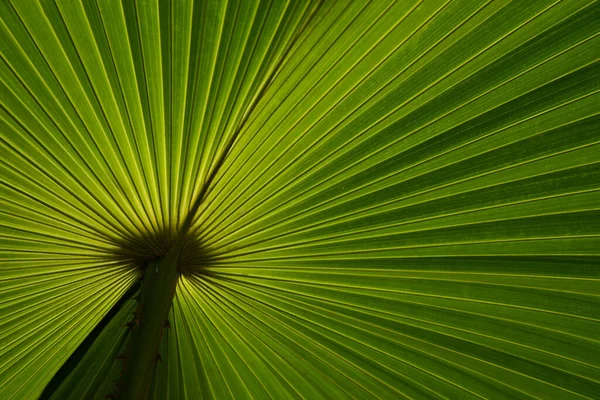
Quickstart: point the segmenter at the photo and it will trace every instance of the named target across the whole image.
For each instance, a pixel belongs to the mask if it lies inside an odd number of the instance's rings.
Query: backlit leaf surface
[[[0,205],[0,399],[97,398],[112,393],[123,362],[117,358],[127,344],[127,324],[134,300],[117,303],[137,281],[147,260],[164,254],[189,214],[193,219],[179,279],[151,390],[152,399],[425,398],[560,399],[597,398],[600,390],[600,2],[587,0],[320,1],[136,1],[0,0]],[[115,304],[120,305],[78,362],[65,373],[62,366]]]

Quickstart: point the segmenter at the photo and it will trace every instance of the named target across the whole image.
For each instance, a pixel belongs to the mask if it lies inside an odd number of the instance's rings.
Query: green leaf
[[[131,375],[126,358],[139,347],[158,351],[140,391],[155,399],[330,398],[520,398],[569,399],[598,397],[600,385],[600,3],[591,0],[481,1],[199,1],[138,0],[134,1],[2,0],[0,4],[0,393],[1,399],[120,397]],[[148,289],[154,268],[179,265],[176,291],[158,289],[156,304],[122,299],[137,282]],[[145,333],[138,318],[166,305],[169,323],[161,333]]]

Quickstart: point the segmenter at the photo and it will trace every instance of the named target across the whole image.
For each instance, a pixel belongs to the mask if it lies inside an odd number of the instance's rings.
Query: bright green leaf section
[[[565,399],[596,398],[600,390],[600,2],[587,0],[485,1],[195,1],[0,1],[0,203],[0,398],[35,399],[73,351],[135,281],[148,260],[166,254],[185,219],[193,221],[180,263],[182,268],[151,386],[152,399],[423,398]],[[122,361],[113,359],[125,341],[128,303],[101,334],[55,395],[61,398],[101,397],[114,391],[107,380],[119,371]]]
[[[112,394],[115,389],[114,381],[118,379],[123,370],[123,361],[117,357],[123,354],[129,343],[128,330],[122,327],[132,320],[131,315],[135,309],[136,301],[128,300],[106,326],[90,347],[77,365],[64,381],[60,387],[54,389],[51,399],[75,399],[98,398]]]

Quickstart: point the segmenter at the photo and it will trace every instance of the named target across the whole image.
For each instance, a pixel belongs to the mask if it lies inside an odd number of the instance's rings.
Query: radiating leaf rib
[[[175,255],[178,275],[175,293],[159,293],[169,321],[151,344],[149,399],[246,398],[413,398],[594,398],[600,391],[600,268],[600,120],[597,107],[600,101],[600,2],[588,0],[490,1],[459,0],[371,1],[121,1],[0,0],[0,398],[37,398],[40,394],[62,398],[121,397],[125,361],[113,357],[132,353],[149,335],[136,329],[143,304],[118,301],[169,254]],[[88,352],[54,376],[82,342]]]
[[[135,307],[135,302],[129,299],[125,305],[117,312],[94,341],[80,361],[70,374],[50,390],[46,389],[40,398],[75,399],[89,397],[102,393],[107,396],[115,389],[113,380],[117,379],[122,367],[122,361],[115,359],[123,353],[128,341],[128,330],[122,328],[130,319]]]

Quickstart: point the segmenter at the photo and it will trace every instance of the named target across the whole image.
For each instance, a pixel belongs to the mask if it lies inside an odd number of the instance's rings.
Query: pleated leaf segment
[[[0,0],[0,399],[376,399],[594,399],[600,392],[600,2],[592,0],[405,0],[401,1],[167,0]]]

